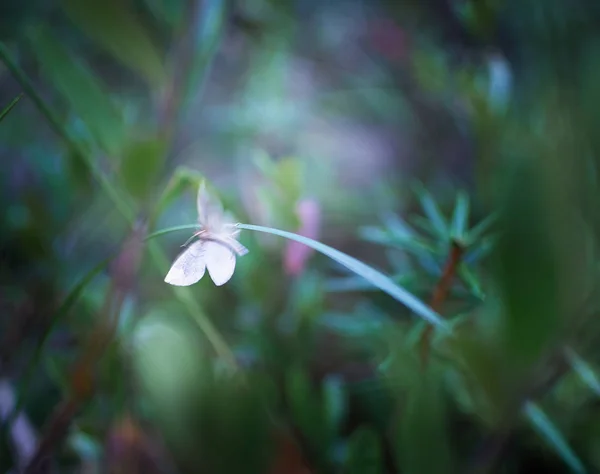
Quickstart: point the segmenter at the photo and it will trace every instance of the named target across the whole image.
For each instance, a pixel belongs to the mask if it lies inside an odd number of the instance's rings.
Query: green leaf
[[[186,79],[187,86],[183,95],[183,101],[184,105],[190,102],[192,93],[198,96],[203,90],[210,72],[215,55],[217,52],[224,29],[226,16],[227,2],[223,0],[208,0],[201,2],[200,7],[198,24],[193,28],[194,38],[193,38],[195,49],[189,69],[189,73]]]
[[[400,427],[396,454],[401,471],[410,474],[426,473],[431,474],[439,473],[445,474],[454,472],[452,454],[447,433],[446,411],[443,386],[439,379],[433,377],[431,373],[426,373],[418,379],[413,379],[413,383],[410,384],[407,402],[400,418]]]
[[[425,254],[437,254],[436,249],[417,236],[400,236],[395,234],[393,235],[378,227],[369,226],[360,228],[358,233],[361,238],[372,243],[399,248],[411,253],[416,256],[421,256]]]
[[[156,216],[160,215],[163,211],[187,189],[191,187],[196,192],[201,183],[204,179],[204,175],[194,170],[184,166],[178,166],[168,182],[163,192],[159,198],[155,207],[154,214]]]
[[[380,474],[384,472],[382,448],[380,439],[375,431],[365,427],[361,427],[354,431],[349,439],[348,448],[348,456],[345,465],[344,473],[348,474]]]
[[[580,378],[583,383],[594,393],[598,396],[600,396],[600,380],[596,374],[594,369],[571,348],[565,349],[565,354],[575,372]]]
[[[325,459],[331,440],[330,435],[327,431],[320,398],[316,395],[307,372],[302,367],[296,367],[286,372],[285,387],[288,401],[294,422],[306,438],[310,445],[309,447]]]
[[[333,441],[337,434],[341,424],[347,412],[347,403],[346,394],[344,389],[343,380],[338,376],[328,376],[323,382],[322,390],[323,398],[323,410],[325,414],[325,419],[328,425],[328,431]]]
[[[124,150],[121,166],[121,175],[125,187],[131,195],[139,199],[146,199],[152,190],[158,178],[163,166],[167,149],[167,144],[164,139],[156,138],[147,138],[131,142]]]
[[[5,117],[13,108],[20,100],[23,97],[23,93],[21,93],[10,102],[0,113],[0,123]]]
[[[501,332],[509,364],[516,370],[522,370],[535,361],[557,335],[561,324],[562,290],[561,274],[554,244],[556,234],[551,222],[551,213],[542,191],[541,178],[531,165],[522,164],[515,171],[508,181],[499,223],[503,232],[495,249],[496,277],[500,287],[505,309]]]
[[[471,229],[469,230],[467,239],[469,245],[470,245],[476,242],[497,222],[498,218],[498,214],[491,214],[481,221]]]
[[[469,208],[470,204],[468,195],[464,192],[460,191],[457,196],[451,227],[451,231],[452,237],[462,243],[465,240],[469,216]]]
[[[285,158],[277,163],[276,168],[276,182],[279,189],[283,192],[286,199],[292,202],[295,202],[301,198],[303,174],[303,163],[299,160],[292,158]]]
[[[110,53],[125,66],[143,75],[151,86],[156,87],[162,84],[166,76],[162,60],[155,47],[147,31],[137,18],[131,2],[126,0],[106,0],[102,2],[83,0],[61,0],[62,5],[66,13],[82,31],[95,41],[103,48]]]
[[[276,181],[277,168],[276,164],[273,160],[267,153],[262,150],[256,150],[252,158],[252,162],[263,175],[271,181]]]
[[[426,190],[422,185],[416,185],[416,191],[419,197],[425,216],[428,218],[439,238],[443,240],[447,240],[449,232],[447,220],[443,216],[438,206],[430,192]]]
[[[29,37],[31,48],[40,65],[45,78],[64,98],[76,114],[81,118],[99,146],[110,154],[117,154],[122,144],[123,134],[123,123],[122,118],[110,98],[105,92],[90,69],[68,51],[54,36],[48,28],[41,26]]]
[[[255,377],[238,373],[230,377],[219,377],[213,387],[208,387],[200,401],[200,409],[196,419],[191,419],[198,424],[197,436],[198,442],[186,443],[196,459],[184,472],[195,472],[199,464],[206,466],[206,471],[218,474],[240,473],[261,474],[268,470],[272,445],[272,426],[263,402],[265,394],[264,383],[257,381]],[[190,417],[186,413],[182,413],[186,417]]]
[[[146,4],[156,19],[165,22],[171,27],[175,27],[180,24],[184,16],[185,10],[183,2],[175,2],[171,0],[146,0]]]
[[[486,297],[482,289],[481,284],[478,277],[474,273],[467,265],[461,264],[459,267],[458,273],[461,278],[467,286],[472,295],[482,300]]]
[[[524,414],[532,424],[534,428],[556,452],[561,459],[570,467],[573,472],[580,474],[584,474],[586,471],[583,464],[571,448],[565,438],[559,430],[546,415],[541,408],[532,402],[527,402],[524,407]]]

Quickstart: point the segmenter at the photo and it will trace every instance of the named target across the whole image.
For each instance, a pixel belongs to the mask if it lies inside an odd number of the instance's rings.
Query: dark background
[[[306,473],[599,472],[598,287],[600,115],[600,3],[592,0],[431,0],[427,1],[291,0],[66,0],[4,1],[0,3],[0,209],[0,418],[0,470],[10,472]],[[351,270],[303,245],[272,235],[243,230],[239,240],[249,248],[227,285],[216,287],[208,276],[189,288],[174,289],[162,280],[192,230],[151,234],[173,226],[196,223],[195,194],[202,179],[240,222],[295,232],[345,252],[391,277],[373,280],[362,266]],[[433,308],[452,330],[433,326],[419,300]]]

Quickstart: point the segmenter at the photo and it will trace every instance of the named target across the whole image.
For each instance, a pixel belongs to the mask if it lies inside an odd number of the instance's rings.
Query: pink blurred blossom
[[[302,199],[297,203],[296,212],[300,221],[300,227],[297,231],[298,234],[313,239],[318,239],[320,231],[320,225],[321,211],[318,201],[311,199]],[[303,272],[306,263],[314,251],[312,248],[295,241],[288,241],[285,249],[284,258],[284,270],[289,275],[296,276]]]
[[[371,46],[381,54],[391,61],[401,61],[406,59],[409,53],[409,38],[405,31],[391,20],[383,18],[374,20],[370,23],[369,34]]]

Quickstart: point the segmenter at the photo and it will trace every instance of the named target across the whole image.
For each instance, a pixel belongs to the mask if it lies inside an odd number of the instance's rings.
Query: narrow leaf
[[[452,237],[462,242],[464,241],[466,234],[469,216],[469,210],[470,204],[468,195],[464,192],[460,191],[457,196],[451,227]]]
[[[481,221],[471,229],[468,233],[468,239],[469,245],[477,241],[497,222],[498,218],[498,214],[491,214]]]
[[[573,369],[581,379],[583,383],[589,387],[596,395],[600,396],[600,381],[593,368],[584,360],[571,348],[565,349],[565,354]]]
[[[122,0],[106,0],[102,2],[82,0],[62,0],[62,6],[67,14],[82,31],[94,40],[104,49],[110,53],[125,66],[134,70],[139,73],[153,86],[159,86],[165,78],[165,73],[160,56],[156,50],[148,33],[135,14],[130,1]]]
[[[534,362],[558,334],[562,325],[560,309],[564,275],[555,245],[557,230],[554,224],[555,218],[543,190],[541,180],[531,164],[523,163],[509,179],[503,199],[499,223],[502,227],[503,234],[494,248],[495,275],[505,309],[501,325],[501,335],[507,355],[507,362],[519,370]]]
[[[433,324],[449,331],[449,327],[443,319],[420,300],[395,283],[387,276],[371,267],[348,255],[333,248],[314,240],[293,233],[267,227],[245,224],[237,224],[237,228],[272,234],[302,243],[327,256],[369,281],[383,291],[387,293],[395,299],[403,304],[421,317]]]
[[[324,380],[322,389],[323,393],[323,406],[326,422],[327,420],[329,433],[333,437],[335,437],[345,415],[347,408],[347,402],[345,393],[343,383],[339,376],[329,376]]]
[[[317,241],[293,233],[267,227],[247,224],[235,224],[239,228],[275,235],[299,242],[329,257],[353,272],[370,282],[381,290],[385,292],[427,321],[443,330],[450,331],[450,326],[436,312],[432,310],[424,303],[409,292],[392,281],[389,277],[369,266],[350,256]],[[167,228],[157,231],[147,236],[146,241],[172,232],[197,229],[197,225],[189,224]]]
[[[114,154],[120,149],[123,133],[122,118],[106,93],[92,72],[57,40],[47,27],[40,26],[30,38],[31,47],[39,62],[45,77],[65,99],[73,110],[84,122],[88,130],[100,146],[109,153]]]
[[[21,93],[10,102],[0,113],[0,123],[5,117],[13,108],[20,100],[23,97],[23,93]]]
[[[416,189],[420,199],[421,205],[426,216],[430,221],[438,236],[443,240],[447,239],[449,231],[447,223],[433,197],[424,187],[420,186]]]
[[[524,407],[524,414],[532,424],[534,428],[557,453],[570,468],[574,472],[584,474],[586,471],[581,461],[573,451],[562,434],[542,410],[537,405],[532,402],[527,402]]]

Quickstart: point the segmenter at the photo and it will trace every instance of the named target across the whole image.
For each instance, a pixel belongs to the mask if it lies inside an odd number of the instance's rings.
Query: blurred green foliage
[[[512,1],[350,2],[204,0],[64,1],[4,2],[0,8],[0,151],[2,155],[0,245],[0,416],[0,469],[26,472],[309,473],[595,472],[600,471],[598,313],[599,178],[598,106],[598,3],[590,0]],[[206,277],[190,288],[170,287],[162,279],[197,222],[196,192],[201,182],[242,222],[240,240],[251,252],[237,261],[234,277],[219,288]],[[318,251],[303,257],[298,271],[291,271],[284,255],[294,252],[293,240]],[[318,217],[299,211],[305,201],[317,204]],[[431,357],[422,360],[423,340]]]

